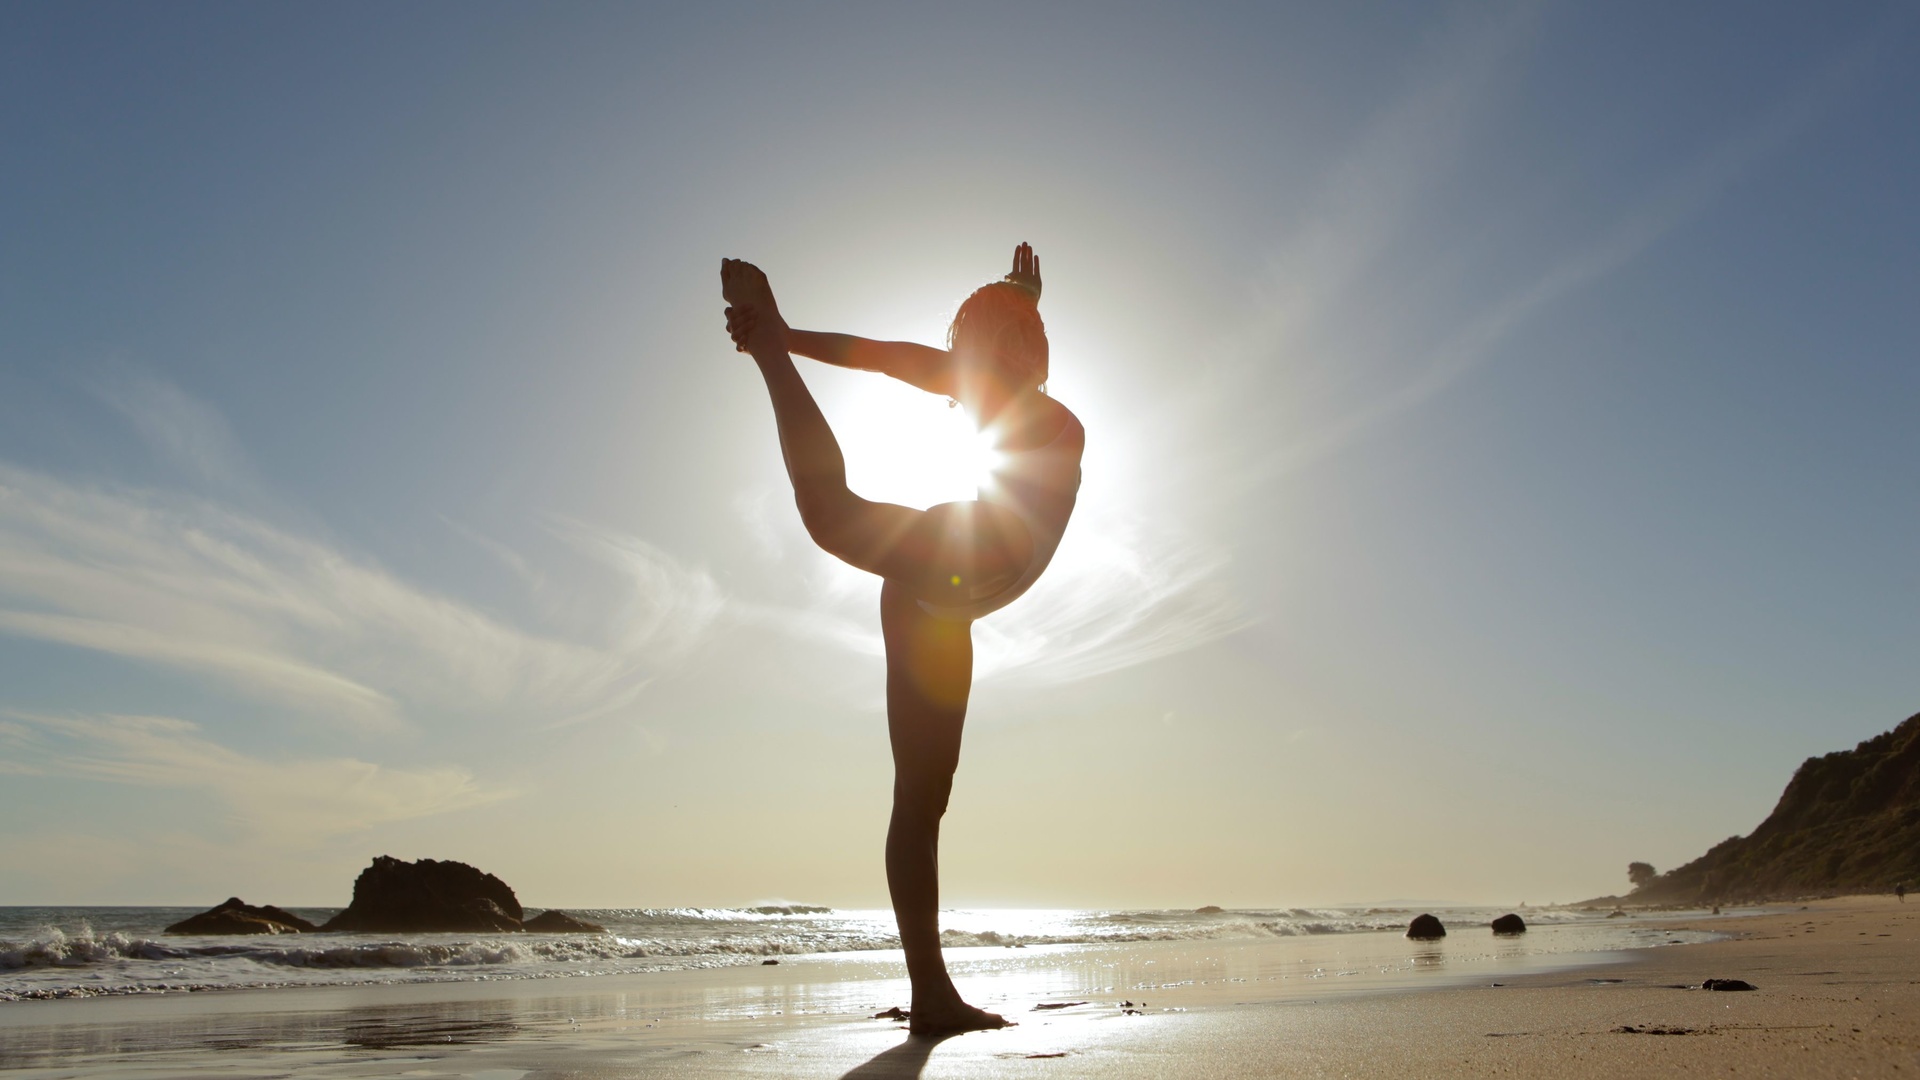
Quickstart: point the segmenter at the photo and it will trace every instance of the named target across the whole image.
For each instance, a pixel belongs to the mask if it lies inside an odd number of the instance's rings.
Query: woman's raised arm
[[[791,351],[832,365],[885,374],[933,394],[950,395],[955,391],[950,354],[946,351],[911,342],[876,341],[846,334],[790,330],[788,336]]]
[[[846,334],[803,331],[787,327],[785,331],[785,350],[838,366],[885,374],[933,394],[952,396],[955,392],[951,355],[946,351],[915,343],[876,341]],[[758,317],[753,306],[743,304],[726,308],[727,329],[737,348],[746,352]]]

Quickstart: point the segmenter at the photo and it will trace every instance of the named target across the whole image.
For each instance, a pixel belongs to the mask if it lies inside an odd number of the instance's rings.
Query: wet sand
[[[927,1041],[870,1015],[904,999],[897,954],[810,959],[776,965],[654,975],[18,1003],[0,1007],[0,1077],[469,1077],[481,1080],[648,1077],[849,1077],[1666,1076],[1683,1072],[1747,1076],[1920,1076],[1920,906],[1883,898],[1840,898],[1747,918],[1674,922],[1641,915],[1636,924],[1738,935],[1735,939],[1617,953],[1519,959],[1469,931],[1430,951],[1407,941],[1153,944],[1101,950],[962,950],[954,965],[965,993],[1019,1022],[1011,1029]],[[1407,963],[1360,971],[1320,964],[1316,957],[1351,954],[1399,949]],[[1706,978],[1741,978],[1760,987],[1751,993],[1697,990]]]

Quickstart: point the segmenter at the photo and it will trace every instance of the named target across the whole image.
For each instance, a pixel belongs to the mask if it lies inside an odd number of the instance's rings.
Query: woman
[[[1046,568],[1064,532],[1078,489],[1085,431],[1069,411],[1044,394],[1049,350],[1037,306],[1041,288],[1039,264],[1029,245],[1021,244],[1007,278],[980,288],[962,304],[949,329],[949,349],[790,329],[781,317],[764,274],[748,263],[723,259],[722,280],[729,334],[760,368],[773,404],[782,452],[803,523],[816,543],[839,559],[882,577],[881,618],[886,655],[888,723],[896,774],[885,856],[889,888],[912,985],[910,1027],[917,1033],[944,1033],[1004,1026],[1004,1018],[965,1004],[952,984],[939,949],[937,843],[957,764],[972,675],[971,622],[1019,598]],[[941,504],[924,511],[866,500],[849,490],[840,446],[791,360],[790,352],[849,368],[883,373],[958,402],[999,452],[999,463],[974,500]]]

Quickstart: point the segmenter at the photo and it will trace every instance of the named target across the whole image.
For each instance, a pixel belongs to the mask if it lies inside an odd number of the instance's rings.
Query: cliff
[[[1845,750],[1806,760],[1794,774],[1773,811],[1748,837],[1730,837],[1693,861],[1654,878],[1623,899],[1630,904],[1714,903],[1830,892],[1887,891],[1897,882],[1920,882],[1920,717],[1918,713],[1890,731]]]

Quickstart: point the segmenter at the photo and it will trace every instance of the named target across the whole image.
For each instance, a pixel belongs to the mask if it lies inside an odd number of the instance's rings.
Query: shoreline
[[[0,1008],[21,1001],[235,991],[255,993],[306,987],[597,977],[750,966],[765,960],[796,962],[899,956],[890,911],[820,909],[795,918],[759,918],[753,910],[592,912],[609,926],[596,935],[483,933],[220,935],[176,935],[160,929],[178,913],[155,908],[69,909],[0,909]],[[1215,910],[1203,911],[968,909],[943,913],[943,940],[949,956],[999,956],[998,948],[1032,949],[1028,956],[1044,955],[1061,945],[1074,950],[1266,942],[1404,931],[1413,910],[1291,909]],[[1505,952],[1630,949],[1652,943],[1632,924],[1554,909],[1537,909],[1529,914],[1536,947]],[[1434,909],[1457,933],[1445,952],[1458,952],[1463,937],[1484,936],[1500,909]],[[1392,962],[1406,952],[1394,948],[1372,958]],[[1585,940],[1561,940],[1569,932]]]
[[[1729,934],[1723,940],[1596,954],[1566,952],[1521,962],[1462,930],[1427,970],[1417,963],[1374,974],[1304,966],[1388,941],[1226,942],[1085,949],[955,950],[955,980],[985,1007],[1004,1009],[1019,1026],[936,1041],[908,1038],[900,1026],[868,1018],[905,998],[897,954],[785,959],[779,964],[640,975],[313,988],[14,1002],[0,1008],[0,1074],[41,1079],[87,1076],[367,1077],[405,1072],[422,1077],[820,1076],[824,1077],[1408,1075],[1666,1075],[1682,1069],[1736,1067],[1742,1075],[1915,1075],[1920,1065],[1920,906],[1864,896],[1823,901],[1752,916],[1634,920],[1661,932]],[[1683,989],[1707,978],[1744,978],[1760,988],[1748,994]],[[1391,943],[1419,959],[1415,942]]]

